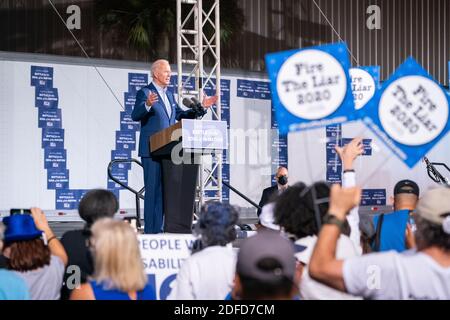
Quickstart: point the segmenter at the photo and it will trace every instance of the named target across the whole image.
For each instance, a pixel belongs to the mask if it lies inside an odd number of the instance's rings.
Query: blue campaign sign
[[[120,151],[111,151],[111,160],[124,159],[131,159],[131,150],[127,151],[122,151],[118,150]],[[130,170],[131,168],[131,163],[118,163],[117,165],[116,163],[117,168],[122,169]]]
[[[64,149],[64,129],[50,128],[43,128],[42,131],[42,148],[49,148]]]
[[[43,108],[57,108],[58,106],[58,89],[56,88],[46,88],[36,87],[35,104],[36,107]]]
[[[326,181],[332,183],[341,183],[342,179],[342,164],[338,155],[335,150],[335,147],[341,144],[342,136],[342,125],[335,125],[331,126],[326,126],[326,137],[327,141],[326,146]]]
[[[195,90],[195,77],[190,77],[188,81],[188,76],[182,76],[182,81],[184,85],[185,83],[185,89],[190,90]]]
[[[66,169],[67,157],[67,153],[65,149],[44,149],[44,165],[45,169],[51,169],[64,170]]]
[[[38,123],[38,127],[41,128],[62,128],[61,109],[49,109],[39,108],[38,116],[39,118]]]
[[[256,99],[269,100],[271,99],[270,84],[269,82],[260,81],[256,81],[254,82],[255,86],[255,93],[254,95]]]
[[[39,66],[31,66],[31,86],[40,87],[45,87],[49,88],[53,87],[53,68],[51,67]]]
[[[136,142],[136,135],[135,131],[116,131],[116,150],[122,150],[120,151],[129,150],[135,150]]]
[[[363,139],[362,141],[363,147],[363,151],[362,156],[371,156],[372,154],[372,140],[370,139]],[[344,146],[350,143],[353,139],[351,138],[343,138],[342,141],[341,146]]]
[[[360,206],[385,206],[386,204],[386,190],[384,189],[364,189],[366,190],[362,190],[361,202]]]
[[[356,68],[351,68],[349,71],[352,84],[352,90],[354,98],[355,105],[355,109],[358,110],[362,109],[373,97],[379,88],[380,84],[380,66],[363,66]]]
[[[128,170],[124,169],[120,169],[115,167],[113,167],[111,171],[111,174],[117,179],[121,182],[125,184],[128,184]],[[107,188],[110,189],[123,189],[119,184],[110,179],[108,179],[108,183]]]
[[[176,75],[172,75],[174,76],[171,76],[170,82],[168,86],[168,89],[174,93],[178,93],[178,76]]]
[[[140,73],[129,73],[128,76],[128,84],[129,92],[131,93],[135,93],[141,89],[143,87],[147,86],[148,84],[148,74]]]
[[[276,113],[281,134],[291,131],[303,130],[337,124],[356,119],[356,114],[354,110],[354,103],[349,72],[350,62],[346,45],[340,43],[270,54],[266,55],[266,63],[271,84],[272,101],[276,108]]]
[[[78,209],[80,190],[56,189],[56,198],[55,200],[56,204],[56,210],[73,210]]]
[[[131,113],[125,111],[121,111],[123,112],[120,112],[120,127],[121,131],[138,131],[140,128],[140,123],[138,122],[133,121],[131,117]]]
[[[61,170],[55,169],[57,170],[48,170],[47,173],[47,189],[49,190],[62,189],[67,189],[69,186],[69,170]]]
[[[124,94],[124,99],[125,111],[131,114],[132,111],[134,107],[136,100],[136,93],[132,93],[126,92]]]
[[[430,151],[436,143],[442,139],[450,129],[449,114],[449,97],[447,92],[412,58],[408,58],[375,95],[365,108],[361,110],[364,123],[410,168],[414,167],[420,159]]]
[[[248,98],[254,98],[255,96],[255,82],[250,80],[238,79],[237,82],[237,97]]]

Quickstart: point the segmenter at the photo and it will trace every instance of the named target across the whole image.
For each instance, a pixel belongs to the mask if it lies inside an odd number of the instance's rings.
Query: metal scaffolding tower
[[[177,57],[178,79],[178,102],[180,106],[184,97],[195,97],[201,102],[203,98],[203,89],[207,86],[216,89],[218,100],[215,108],[211,108],[213,120],[221,120],[221,98],[220,41],[220,0],[207,1],[209,7],[204,7],[203,0],[177,0]],[[222,201],[222,153],[214,153],[210,156],[203,156],[199,173],[195,211],[199,212],[204,201],[213,200]],[[208,63],[213,67],[206,72],[204,68],[204,59],[208,59]],[[195,79],[195,88],[190,87],[190,83],[191,79]],[[181,75],[185,74],[185,80]]]

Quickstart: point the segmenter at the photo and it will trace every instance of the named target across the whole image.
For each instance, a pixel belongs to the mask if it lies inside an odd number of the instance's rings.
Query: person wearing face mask
[[[288,188],[288,169],[284,167],[279,167],[276,174],[276,178],[277,184],[263,190],[262,196],[259,205],[261,209],[258,209],[257,214],[259,218],[263,207],[268,204],[274,201],[274,198],[280,194]]]

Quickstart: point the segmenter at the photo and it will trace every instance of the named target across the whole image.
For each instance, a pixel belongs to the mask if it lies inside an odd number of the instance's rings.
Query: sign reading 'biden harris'
[[[414,59],[409,58],[401,65],[389,80],[362,111],[364,123],[378,135],[389,148],[411,168],[450,130],[449,115],[449,96]]]
[[[350,63],[346,46],[341,43],[271,54],[266,55],[266,64],[271,82],[272,98],[275,108],[281,134],[291,131],[303,130],[341,123],[355,119],[354,104],[349,71]]]

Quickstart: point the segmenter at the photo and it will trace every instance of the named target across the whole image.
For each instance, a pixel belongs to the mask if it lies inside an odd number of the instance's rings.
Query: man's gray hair
[[[155,61],[154,61],[151,67],[151,75],[153,76],[157,68],[162,64],[169,64],[169,62],[167,60],[163,59],[159,59]]]

